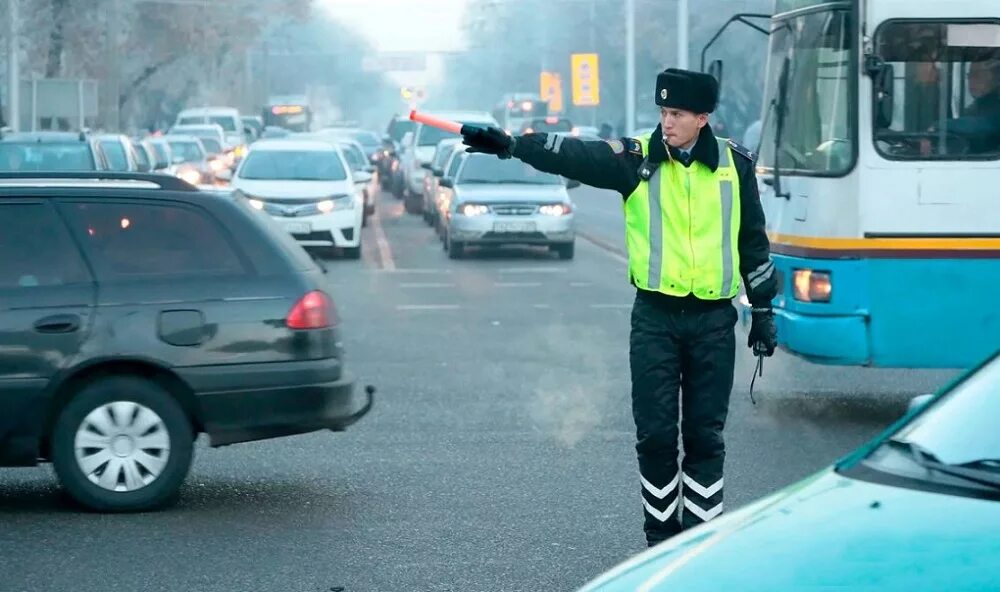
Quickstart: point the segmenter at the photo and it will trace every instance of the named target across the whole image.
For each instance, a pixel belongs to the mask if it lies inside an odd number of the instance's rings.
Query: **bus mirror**
[[[873,78],[874,112],[875,127],[880,129],[889,128],[893,120],[894,104],[894,69],[892,65],[883,63]]]
[[[717,59],[712,61],[710,65],[709,64],[708,74],[714,77],[718,83],[721,90],[723,79],[723,60]]]

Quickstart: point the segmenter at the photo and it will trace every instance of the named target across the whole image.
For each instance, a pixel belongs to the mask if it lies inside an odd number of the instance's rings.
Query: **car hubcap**
[[[143,405],[128,401],[118,401],[103,405],[93,410],[81,423],[76,432],[74,446],[77,463],[82,472],[93,483],[109,491],[124,492],[137,490],[153,482],[162,472],[169,458],[170,440],[165,424],[158,414]]]

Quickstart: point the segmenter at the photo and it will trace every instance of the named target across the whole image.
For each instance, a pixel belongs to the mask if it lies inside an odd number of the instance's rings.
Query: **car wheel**
[[[89,383],[73,396],[56,418],[51,440],[51,457],[56,474],[72,498],[85,507],[102,512],[126,512],[150,510],[164,507],[176,501],[181,486],[188,473],[192,461],[194,433],[189,419],[180,405],[169,392],[153,382],[138,377],[118,376]]]
[[[565,260],[570,260],[574,258],[575,250],[575,243],[564,244],[554,245],[551,247],[558,255],[560,259]]]
[[[457,260],[462,258],[465,253],[465,247],[463,243],[449,239],[447,242],[447,247],[446,247],[449,259]]]

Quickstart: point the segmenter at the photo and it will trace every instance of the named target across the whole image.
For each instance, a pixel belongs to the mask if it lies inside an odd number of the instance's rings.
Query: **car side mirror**
[[[934,398],[934,394],[924,394],[913,397],[909,402],[907,410],[908,413],[913,413],[923,408]]]
[[[439,181],[439,185],[442,187],[449,188],[453,188],[454,184],[453,179],[445,177],[444,177]]]
[[[581,186],[581,182],[575,179],[566,178],[566,185],[567,189],[573,189]]]
[[[365,171],[358,171],[353,173],[353,179],[356,184],[365,184],[369,183],[372,179],[372,173]]]

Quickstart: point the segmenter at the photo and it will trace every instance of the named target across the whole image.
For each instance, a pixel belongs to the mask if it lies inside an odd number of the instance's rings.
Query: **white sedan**
[[[277,139],[259,141],[253,144],[237,170],[231,182],[233,190],[244,195],[252,206],[267,213],[287,230],[304,247],[341,248],[348,258],[359,259],[361,254],[361,231],[364,213],[363,199],[355,189],[352,173],[341,151],[329,142],[314,140]]]

